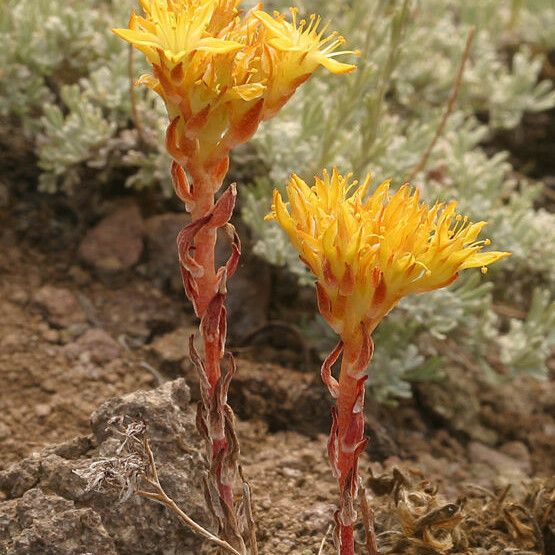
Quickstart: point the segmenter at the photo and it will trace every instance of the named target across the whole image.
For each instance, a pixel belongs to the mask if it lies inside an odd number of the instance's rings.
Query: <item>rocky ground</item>
[[[163,482],[182,507],[201,522],[208,523],[198,487],[203,461],[193,421],[196,380],[187,357],[186,340],[196,326],[180,290],[173,240],[185,217],[176,212],[160,212],[126,199],[105,201],[93,222],[81,220],[71,208],[44,196],[11,194],[8,188],[0,196],[0,504],[0,554],[112,554],[197,553],[206,548],[162,508],[135,496],[118,503],[118,492],[87,491],[86,469],[115,455],[119,438],[108,422],[123,415],[147,421]],[[555,554],[555,388],[553,383],[525,379],[495,389],[470,367],[449,367],[445,382],[414,386],[414,399],[394,408],[370,406],[366,427],[371,440],[361,468],[376,518],[381,553]],[[268,269],[246,257],[230,294],[233,348],[239,360],[239,372],[231,391],[231,403],[240,418],[239,429],[244,470],[253,490],[261,554],[316,554],[332,519],[336,490],[325,456],[325,436],[329,423],[329,401],[318,375],[318,365],[292,327],[269,320],[270,296],[277,288]],[[322,553],[333,553],[329,540]]]

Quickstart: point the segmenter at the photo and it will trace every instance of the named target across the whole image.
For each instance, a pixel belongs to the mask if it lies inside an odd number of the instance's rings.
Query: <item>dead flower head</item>
[[[115,456],[109,457],[102,457],[90,463],[86,468],[72,471],[86,481],[85,492],[98,491],[102,492],[117,491],[121,501],[125,501],[137,491],[140,481],[150,471],[150,462],[144,447],[144,440],[146,429],[144,422],[132,422],[124,427],[122,418],[118,417],[110,420],[108,424],[120,438],[121,442],[115,452]]]

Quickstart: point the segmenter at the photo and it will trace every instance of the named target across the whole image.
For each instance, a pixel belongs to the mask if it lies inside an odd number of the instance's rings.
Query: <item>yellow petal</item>
[[[461,269],[465,269],[486,266],[504,258],[511,256],[512,253],[508,252],[496,251],[489,251],[491,252],[477,253],[472,255],[461,265]]]
[[[226,40],[211,37],[207,37],[202,39],[198,42],[198,46],[194,49],[200,51],[205,51],[210,52],[216,54],[221,54],[236,51],[244,48],[244,45],[238,42]]]
[[[285,30],[286,28],[283,23],[283,21],[276,21],[272,16],[265,12],[260,10],[257,10],[253,12],[254,17],[261,21],[266,28],[275,35],[287,40],[289,37]]]
[[[356,66],[355,65],[343,63],[332,58],[322,55],[317,57],[318,62],[329,71],[335,74],[345,74],[350,73],[356,70]]]
[[[160,41],[156,35],[147,32],[130,30],[130,29],[115,28],[111,30],[118,36],[128,42],[134,45],[138,45],[149,46],[159,48],[161,45]]]
[[[281,196],[281,195],[277,189],[275,189],[273,195],[273,201],[275,217],[276,219],[284,229],[287,233],[293,233],[295,227],[293,221]]]

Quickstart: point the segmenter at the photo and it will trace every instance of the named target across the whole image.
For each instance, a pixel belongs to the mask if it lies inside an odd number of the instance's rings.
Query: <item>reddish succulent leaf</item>
[[[340,471],[338,467],[338,423],[337,408],[333,406],[331,413],[332,422],[331,427],[330,433],[328,439],[327,448],[328,456],[333,475],[337,478],[340,474]]]
[[[174,188],[176,194],[190,209],[194,199],[187,176],[182,166],[173,159],[171,166],[171,175]]]
[[[235,204],[237,192],[235,184],[231,184],[218,199],[211,211],[211,216],[210,225],[213,227],[220,227],[227,223],[231,217]]]
[[[332,375],[331,369],[333,365],[337,360],[339,356],[343,351],[344,347],[342,341],[339,341],[338,343],[331,353],[327,356],[322,365],[321,370],[321,374],[322,380],[327,387],[332,397],[337,399],[339,391],[339,383]]]

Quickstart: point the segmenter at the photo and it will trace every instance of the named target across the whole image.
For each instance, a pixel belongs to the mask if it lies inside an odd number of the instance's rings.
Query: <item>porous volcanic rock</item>
[[[188,555],[199,553],[200,540],[184,527],[165,509],[151,501],[134,496],[122,502],[118,491],[88,491],[86,480],[78,473],[89,468],[92,462],[115,456],[121,439],[111,422],[119,417],[145,422],[162,484],[182,509],[198,522],[209,525],[201,488],[204,466],[194,422],[194,411],[190,403],[189,387],[180,379],[165,384],[154,390],[134,393],[106,401],[91,417],[91,434],[45,450],[17,463],[7,470],[0,472],[0,494],[5,500],[0,503],[0,553],[8,555],[68,555],[89,553],[107,555],[136,555],[160,553],[177,553]]]
[[[113,539],[109,536],[98,513],[90,508],[79,508],[73,502],[53,494],[47,494],[36,487],[24,493],[22,497],[2,504],[0,523],[0,552],[7,555],[73,555],[89,553],[96,553],[106,555],[117,555]]]

